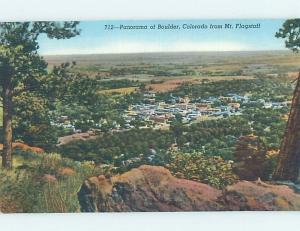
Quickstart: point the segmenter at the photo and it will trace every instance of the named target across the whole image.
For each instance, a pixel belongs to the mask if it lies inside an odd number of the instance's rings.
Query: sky
[[[89,54],[126,53],[165,52],[213,51],[241,51],[264,50],[284,50],[284,40],[279,39],[274,36],[283,23],[285,19],[273,19],[261,20],[263,19],[239,20],[234,20],[122,20],[100,21],[82,21],[79,25],[81,32],[79,36],[69,39],[63,40],[49,39],[45,36],[41,36],[39,39],[40,46],[39,53],[43,55]],[[147,25],[148,30],[123,30],[117,29],[109,30],[105,30],[105,25],[113,25],[118,27],[120,25]],[[158,30],[157,24],[165,25],[172,24],[181,26],[181,30]],[[208,26],[208,29],[182,29],[182,24],[187,24],[200,25],[204,24]],[[260,23],[260,28],[256,29],[235,29],[236,24],[250,25]],[[223,29],[209,29],[210,24],[217,25],[223,25]],[[224,29],[224,23],[233,25],[233,29]],[[150,26],[156,23],[156,29],[149,29]]]

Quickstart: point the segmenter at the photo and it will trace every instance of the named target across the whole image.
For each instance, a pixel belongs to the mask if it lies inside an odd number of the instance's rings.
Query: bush
[[[58,154],[54,153],[46,154],[36,154],[20,151],[14,154],[14,162],[16,167],[12,170],[0,170],[0,208],[2,212],[79,212],[79,204],[77,198],[77,193],[81,186],[84,180],[92,176],[109,173],[110,169],[97,166],[92,162],[85,161],[81,162],[74,161],[67,158],[63,158]]]
[[[60,135],[62,135],[63,132],[61,128],[58,128],[45,123],[46,124],[38,124],[32,125],[22,124],[15,128],[14,133],[14,139],[19,139],[23,141],[25,143],[32,146],[40,147],[47,151],[51,151],[56,149],[57,140]]]
[[[241,136],[238,140],[236,144],[236,149],[234,153],[234,158],[235,164],[234,162],[233,169],[234,173],[238,175],[240,179],[245,180],[257,180],[259,177],[263,180],[269,180],[272,172],[272,162],[274,158],[268,157],[267,152],[267,147],[265,143],[260,137],[251,135],[247,136]]]
[[[197,181],[208,184],[212,186],[220,189],[235,182],[237,180],[237,176],[232,173],[232,162],[223,160],[220,156],[204,156],[203,154],[195,152],[193,153],[171,152],[169,158],[169,162],[166,166],[176,177],[188,179]]]

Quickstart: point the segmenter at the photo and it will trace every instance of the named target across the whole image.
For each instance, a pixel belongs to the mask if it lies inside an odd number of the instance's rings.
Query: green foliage
[[[244,136],[239,138],[236,145],[236,149],[234,155],[234,160],[235,162],[233,170],[238,175],[240,179],[245,180],[255,180],[259,177],[264,180],[269,180],[270,173],[266,172],[267,160],[267,148],[263,141],[259,137],[253,136]]]
[[[118,165],[120,161],[129,159],[134,157],[138,157],[140,154],[144,154],[148,153],[149,149],[153,148],[158,151],[162,149],[166,150],[174,143],[174,139],[169,131],[161,131],[149,129],[133,129],[133,130],[121,132],[110,133],[106,133],[102,135],[98,138],[84,141],[79,141],[71,142],[65,145],[59,146],[59,151],[63,156],[77,160],[92,160],[98,163],[103,163],[110,164],[114,163]],[[118,163],[115,163],[117,159]]]
[[[29,92],[27,93],[24,92],[14,98],[14,114],[15,116],[13,122],[14,133],[13,136],[15,140],[19,139],[32,146],[36,146],[41,147],[48,151],[54,149],[57,142],[57,139],[61,133],[60,129],[50,125],[49,109],[50,105],[45,98],[36,96],[36,95]]]
[[[106,90],[107,89],[115,89],[129,87],[136,87],[140,85],[139,81],[135,81],[127,79],[122,79],[118,80],[110,80],[102,81],[98,82],[100,89]]]
[[[38,154],[26,152],[19,150],[15,155],[15,163],[16,167],[12,170],[0,170],[0,194],[2,210],[10,212],[79,212],[79,206],[77,198],[77,193],[83,181],[89,177],[101,174],[108,174],[110,169],[98,167],[92,162],[85,161],[83,162],[78,162],[65,158],[63,158],[59,155],[54,153],[46,154]]]
[[[216,156],[208,157],[202,154],[197,152],[189,153],[175,152],[171,152],[169,158],[169,163],[165,166],[177,177],[198,181],[204,183],[210,184],[212,186],[219,188],[223,188],[233,183],[237,180],[237,176],[232,173],[232,162],[228,161],[224,161],[221,157]]]
[[[196,100],[200,98],[216,97],[220,96],[224,96],[230,93],[243,94],[251,94],[254,99],[263,99],[269,101],[278,101],[278,96],[285,97],[280,101],[285,101],[287,96],[291,95],[293,87],[289,80],[285,77],[275,78],[259,75],[253,79],[243,80],[239,79],[232,81],[225,80],[216,82],[211,82],[204,84],[186,84],[181,86],[174,90],[173,94],[184,96],[188,95],[192,100]],[[169,93],[167,94],[165,93],[160,96],[161,98],[169,97]]]
[[[279,110],[266,109],[252,108],[248,108],[245,112],[243,117],[252,124],[251,126],[253,130],[253,134],[263,139],[266,145],[270,149],[279,149],[280,147],[286,125],[286,121],[282,117],[288,113],[288,108],[284,108]]]
[[[62,39],[74,37],[80,33],[77,28],[78,22],[62,22],[64,23],[56,22],[15,22],[13,23],[0,23],[0,65],[1,87],[10,82],[10,87],[13,91],[13,94],[17,94],[24,91],[38,91],[39,84],[42,76],[47,74],[46,70],[47,64],[37,53],[38,47],[38,36],[41,34],[45,34],[50,38]]]
[[[130,66],[126,67],[122,66],[118,66],[112,67],[108,70],[111,76],[116,76],[137,75],[141,75],[158,76],[156,77],[165,76],[163,77],[172,76],[186,76],[195,75],[195,71],[191,69],[187,68],[183,65],[179,65],[169,64],[170,65],[153,64],[149,65],[141,64],[137,66]],[[95,67],[91,67],[88,69],[95,69]]]
[[[141,154],[146,155],[151,147],[157,151],[166,151],[176,142],[179,149],[185,152],[199,151],[208,156],[220,156],[227,160],[232,160],[237,138],[241,136],[253,134],[261,137],[265,142],[268,148],[275,149],[279,148],[286,122],[281,118],[287,111],[287,109],[276,110],[259,108],[254,107],[246,109],[242,116],[233,116],[226,118],[215,120],[209,120],[195,123],[188,126],[183,125],[180,121],[175,119],[171,124],[170,131],[166,131],[146,129],[136,129],[128,131],[110,133],[106,133],[97,139],[93,140],[71,142],[71,143],[61,146],[59,150],[64,156],[77,160],[92,160],[102,163],[115,163],[116,159],[119,161],[137,157]]]
[[[62,129],[51,126],[50,125],[46,123],[42,124],[34,124],[21,126],[24,124],[22,122],[15,130],[15,139],[17,139],[21,140],[27,144],[31,146],[40,147],[44,149],[46,151],[51,151],[56,149],[57,140],[59,136],[63,133]]]
[[[4,123],[7,127],[2,130],[6,131],[4,144],[9,144],[6,146],[11,146],[13,133],[11,132],[13,129],[11,125],[12,118],[19,115],[23,123],[22,128],[26,127],[26,122],[29,127],[33,125],[45,124],[46,119],[42,118],[46,114],[45,106],[50,104],[52,93],[46,85],[50,83],[49,79],[54,76],[66,77],[66,70],[69,65],[64,65],[54,69],[52,73],[48,73],[47,68],[47,64],[43,58],[37,52],[39,48],[38,39],[41,34],[48,36],[48,38],[65,39],[73,37],[79,34],[79,30],[77,28],[78,22],[8,22],[6,23],[0,23],[0,85],[1,95],[3,102],[3,117]],[[11,151],[8,147],[3,155],[5,162],[3,166],[11,168]],[[21,98],[26,99],[19,106],[16,102]],[[32,110],[27,110],[29,105],[32,106]],[[25,105],[26,109],[17,107],[21,107]],[[46,123],[49,124],[49,119]],[[58,70],[61,70],[59,74]]]
[[[0,105],[0,123],[2,126],[3,122],[3,108],[1,103]]]
[[[275,35],[277,38],[281,38],[285,39],[285,46],[290,49],[294,52],[299,52],[300,46],[300,19],[289,19],[284,22],[282,28],[280,28],[278,32],[277,31]]]
[[[220,156],[226,159],[232,159],[232,151],[234,147],[236,139],[241,136],[251,133],[251,127],[243,117],[237,116],[231,116],[231,117],[222,119],[214,120],[210,120],[192,124],[191,126],[186,126],[182,127],[182,135],[178,137],[177,142],[179,147],[183,150],[191,152],[191,151],[195,150],[203,152],[205,155],[214,156]]]

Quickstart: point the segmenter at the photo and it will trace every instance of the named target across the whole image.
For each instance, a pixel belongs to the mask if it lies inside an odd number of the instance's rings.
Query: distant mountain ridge
[[[276,56],[295,55],[290,52],[285,50],[271,50],[269,51],[224,51],[216,52],[218,51],[206,52],[164,52],[142,53],[132,53],[110,54],[87,54],[53,55],[44,55],[44,57],[49,64],[58,63],[69,61],[75,61],[79,64],[87,64],[85,63],[94,64],[119,64],[142,63],[142,62],[149,63],[160,64],[167,63],[208,63],[213,61],[217,58],[222,58],[220,59],[225,60],[229,57],[236,56],[240,57],[263,56]]]

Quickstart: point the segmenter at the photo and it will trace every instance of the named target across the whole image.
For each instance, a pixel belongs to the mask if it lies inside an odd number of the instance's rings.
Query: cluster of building
[[[279,109],[288,106],[290,102],[267,102],[264,100],[252,100],[248,95],[228,94],[226,96],[212,97],[205,99],[199,99],[192,102],[188,97],[182,97],[174,96],[171,94],[169,99],[165,101],[156,101],[156,97],[155,93],[150,92],[144,95],[145,98],[144,103],[132,105],[125,112],[123,116],[126,122],[126,128],[132,128],[132,121],[139,120],[144,121],[145,123],[144,127],[151,127],[159,129],[168,128],[172,120],[179,115],[181,118],[183,123],[192,123],[195,121],[200,121],[212,119],[217,119],[232,116],[242,115],[245,106],[241,109],[241,104],[245,105],[255,103],[261,104],[263,108]]]
[[[226,96],[214,97],[210,97],[206,99],[198,99],[191,101],[188,96],[182,97],[170,95],[166,101],[158,101],[155,92],[148,92],[144,94],[144,102],[139,104],[130,105],[128,109],[122,114],[125,124],[122,128],[120,124],[115,123],[112,129],[114,131],[124,130],[133,128],[137,126],[140,128],[169,129],[169,127],[174,118],[179,117],[184,124],[189,124],[194,122],[227,117],[235,115],[235,116],[242,115],[243,111],[247,105],[254,103],[259,103],[264,109],[280,109],[289,106],[290,102],[267,102],[263,99],[253,100],[249,95],[227,94]],[[70,129],[75,133],[80,133],[81,129],[76,129],[74,125],[67,116],[61,116],[55,125]],[[99,121],[94,127],[101,131],[101,125]],[[93,124],[94,124],[94,121],[88,121]]]
[[[169,100],[156,102],[155,93],[148,93],[144,95],[145,98],[144,103],[132,105],[125,112],[123,116],[126,122],[128,128],[132,127],[131,122],[137,120],[145,121],[148,127],[150,126],[156,128],[168,128],[169,124],[176,116],[180,116],[183,123],[191,123],[195,121],[202,121],[204,120],[221,118],[234,115],[242,115],[241,103],[249,101],[249,96],[242,96],[235,94],[228,94],[227,96],[215,97],[210,97],[207,99],[200,99],[193,102],[187,97],[181,97],[170,95]]]
[[[263,108],[268,109],[280,109],[288,106],[292,103],[289,101],[285,101],[281,102],[263,102]]]

